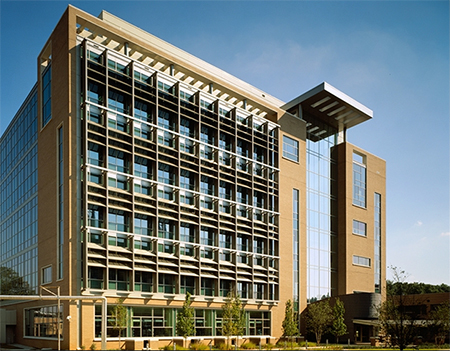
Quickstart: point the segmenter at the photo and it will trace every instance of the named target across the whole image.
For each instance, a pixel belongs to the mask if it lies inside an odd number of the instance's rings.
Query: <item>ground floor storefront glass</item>
[[[126,306],[127,312],[127,325],[121,332],[121,337],[172,337],[176,336],[176,316],[179,309],[154,307],[136,306]],[[197,337],[202,336],[208,337],[213,336],[222,336],[222,319],[223,311],[220,309],[195,309],[194,314],[196,334]],[[246,327],[243,334],[252,336],[271,335],[271,311],[246,311]],[[119,329],[115,326],[115,319],[113,313],[113,306],[108,306],[107,325],[107,337],[118,337],[119,333]],[[101,337],[101,325],[102,321],[101,312],[101,305],[95,305],[95,335],[97,338]]]

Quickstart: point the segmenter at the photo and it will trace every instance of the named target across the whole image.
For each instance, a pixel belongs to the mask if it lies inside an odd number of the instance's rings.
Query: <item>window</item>
[[[367,227],[366,223],[355,220],[353,220],[353,231],[352,229],[353,234],[355,234],[360,235],[365,237],[367,236],[367,232],[366,227]]]
[[[209,278],[202,278],[201,281],[201,295],[208,296],[214,296],[215,294],[215,287],[214,280]]]
[[[123,113],[128,113],[128,108],[126,100],[124,94],[118,91],[112,90],[114,89],[109,89],[108,94],[108,107],[113,110]]]
[[[151,127],[144,123],[140,123],[135,121],[134,124],[134,135],[141,138],[149,140],[152,140],[152,132]]]
[[[213,246],[215,241],[215,234],[214,229],[208,227],[202,226],[200,232],[200,244],[205,245]]]
[[[57,279],[63,279],[63,260],[64,238],[64,168],[63,127],[59,127],[58,130],[58,168],[57,172],[58,188],[58,235],[57,242],[58,246],[57,257]]]
[[[60,325],[59,324],[60,338],[64,337],[61,335],[63,330],[62,313],[63,306],[61,305],[58,314],[58,306],[56,305],[38,308],[28,309],[24,309],[25,328],[24,335],[33,337],[42,338],[52,338],[56,339],[58,336],[58,320]]]
[[[362,207],[366,208],[366,172],[365,157],[357,153],[353,153],[353,204]]]
[[[123,290],[125,291],[129,290],[129,272],[124,270],[110,268],[109,271],[109,278],[108,287],[109,289],[118,290]]]
[[[181,294],[185,294],[189,292],[192,295],[196,294],[195,293],[195,277],[181,276],[180,292]]]
[[[158,291],[158,292],[167,293],[171,293],[171,294],[175,293],[175,276],[174,276],[167,274],[159,274]]]
[[[374,266],[375,292],[380,294],[381,290],[381,223],[382,217],[381,198],[381,194],[375,192],[374,197]]]
[[[47,284],[52,282],[52,266],[49,266],[42,268],[41,274],[41,278],[42,284]]]
[[[214,195],[215,190],[215,186],[214,185],[215,181],[214,178],[202,175],[201,178],[200,189],[201,193],[210,195]]]
[[[148,292],[152,292],[152,273],[148,272],[135,271],[135,288],[134,286],[135,291]]]
[[[134,232],[135,234],[148,235],[152,235],[152,224],[151,217],[148,216],[143,214],[137,214],[136,212],[134,220]]]
[[[103,268],[97,267],[88,267],[88,287],[92,289],[103,289]]]
[[[135,238],[134,241],[134,245],[135,249],[142,250],[151,251],[152,249],[152,242],[148,239],[144,239],[146,238],[139,239]]]
[[[123,172],[127,173],[128,171],[128,163],[126,159],[126,157],[123,151],[121,151],[114,149],[110,148],[108,152],[108,168],[115,171],[119,172]]]
[[[113,246],[128,248],[128,239],[127,237],[122,235],[117,235],[111,234],[109,235],[108,236],[108,245]]]
[[[42,128],[50,121],[52,117],[51,112],[51,87],[52,73],[51,64],[49,60],[48,65],[44,71],[42,78]]]
[[[128,132],[128,122],[127,118],[124,117],[119,115],[108,113],[108,127],[114,129],[118,130],[122,132]]]
[[[108,186],[123,190],[128,190],[128,182],[126,177],[118,175],[112,174],[111,177],[108,178]]]
[[[175,131],[176,120],[177,118],[169,112],[165,110],[159,108],[158,113],[158,126],[159,126],[165,129],[171,130]]]
[[[193,257],[195,256],[195,248],[193,245],[189,245],[181,244],[180,247],[180,255],[188,256]]]
[[[176,177],[176,173],[174,167],[161,163],[159,163],[158,170],[158,182],[166,184],[175,185]]]
[[[136,193],[137,193],[150,196],[152,195],[152,187],[151,183],[148,183],[143,181],[135,180],[134,188],[135,192]]]
[[[110,207],[108,215],[108,228],[112,230],[125,232],[129,230],[129,225],[128,216],[126,212],[121,210],[111,209]]]
[[[158,237],[166,239],[174,239],[175,228],[175,224],[171,221],[167,219],[161,219],[160,217],[158,224]]]
[[[219,237],[219,246],[223,248],[232,248],[232,234],[230,233],[224,232],[226,231],[221,230]]]
[[[368,267],[372,266],[371,265],[371,260],[370,258],[354,255],[353,256],[353,263],[354,265],[358,265]]]
[[[159,243],[158,246],[158,252],[160,252],[169,254],[173,254],[174,252],[173,244],[172,242],[164,241],[163,243]]]
[[[92,205],[90,204],[88,208],[88,225],[94,227],[103,228],[103,209],[100,207],[96,205]]]
[[[283,157],[284,157],[293,161],[298,162],[299,160],[299,154],[298,141],[295,140],[286,136],[283,136]]]
[[[152,178],[152,176],[151,161],[147,159],[140,156],[135,156],[134,170],[134,174],[139,177],[150,179]]]
[[[149,103],[143,101],[138,99],[135,100],[134,112],[134,116],[139,119],[148,122],[152,122],[152,111]]]
[[[189,224],[185,223],[181,223],[180,226],[180,233],[179,238],[180,236],[180,241],[189,242],[193,243],[193,242],[197,241],[195,239],[195,229],[194,225]]]
[[[87,100],[94,103],[101,105],[102,105],[103,101],[103,86],[96,82],[90,81],[88,83]]]
[[[180,187],[184,189],[193,190],[195,190],[195,177],[194,173],[187,170],[182,169],[180,173]]]
[[[89,142],[88,144],[88,148],[87,163],[91,164],[92,165],[99,166],[103,167],[103,157],[102,148],[97,144]]]

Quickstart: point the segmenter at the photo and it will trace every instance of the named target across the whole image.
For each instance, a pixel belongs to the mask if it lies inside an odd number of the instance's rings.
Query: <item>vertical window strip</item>
[[[51,119],[51,65],[50,61],[42,76],[42,127],[44,127]]]
[[[374,201],[374,238],[375,242],[374,249],[375,250],[374,257],[374,268],[375,292],[381,293],[381,195],[375,192]]]
[[[298,311],[299,303],[299,190],[293,188],[293,263],[294,267],[293,272],[293,287],[294,309],[296,311]]]
[[[58,211],[58,238],[57,257],[58,261],[57,268],[57,279],[63,279],[63,256],[64,234],[64,176],[63,171],[64,167],[63,150],[63,127],[58,128],[58,178],[58,204],[59,202]]]

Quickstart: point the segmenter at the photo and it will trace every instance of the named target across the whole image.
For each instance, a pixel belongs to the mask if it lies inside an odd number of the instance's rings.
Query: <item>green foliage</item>
[[[227,336],[227,345],[229,345],[230,337],[233,336],[242,336],[245,328],[245,312],[242,305],[239,295],[235,295],[234,293],[229,293],[226,299],[226,303],[222,307],[223,312],[222,323],[222,335]]]
[[[431,327],[434,332],[436,341],[438,345],[443,344],[446,338],[449,334],[450,326],[450,302],[446,302],[441,304],[434,310],[430,313],[430,317]]]
[[[332,310],[329,303],[329,300],[322,300],[315,303],[310,304],[307,309],[305,319],[306,319],[307,329],[315,334],[317,344],[320,344],[322,334],[326,332],[329,328],[333,320]]]
[[[435,285],[415,282],[411,283],[407,282],[394,281],[386,280],[386,291],[388,296],[391,296],[403,294],[410,295],[415,294],[438,293],[450,293],[450,286],[446,284]],[[394,266],[390,268],[395,268]]]
[[[291,338],[291,347],[293,346],[292,343],[293,342],[292,337],[298,334],[298,328],[297,321],[295,317],[291,300],[287,300],[285,304],[285,317],[282,323],[282,325],[283,335]]]
[[[255,343],[251,342],[247,342],[241,345],[242,350],[243,349],[256,349],[257,347]]]
[[[159,349],[163,350],[167,350],[168,351],[173,350],[173,344],[168,344],[170,345],[166,345],[163,347]],[[178,350],[188,350],[188,349],[183,347],[180,345],[176,344],[175,349]]]
[[[0,266],[0,295],[34,295],[35,293],[31,288],[28,283],[18,273],[12,269],[4,266]]]
[[[92,343],[90,347],[90,350],[96,350],[97,349],[96,344]]]
[[[195,350],[209,350],[209,346],[205,344],[199,343],[191,343],[190,348],[188,349]]]
[[[233,348],[227,343],[221,343],[215,348],[218,350],[230,350]]]
[[[344,319],[345,309],[344,304],[338,297],[333,308],[333,320],[331,330],[332,334],[336,336],[336,342],[339,342],[339,337],[346,334],[347,332],[347,328],[345,322],[344,324]]]
[[[112,314],[114,318],[113,326],[112,324],[113,329],[117,330],[118,331],[119,341],[119,349],[120,347],[122,330],[124,330],[127,326],[127,309],[123,304],[124,300],[123,298],[119,298],[116,303],[117,304],[113,306],[112,310]]]
[[[317,344],[313,342],[308,341],[307,343],[308,347],[313,347],[317,346]],[[303,341],[298,343],[299,347],[306,347],[306,341]]]
[[[194,309],[191,305],[191,296],[189,292],[185,296],[185,301],[181,310],[182,311],[178,311],[177,316],[176,329],[177,335],[182,336],[185,338],[195,335],[194,314]]]
[[[287,300],[285,304],[285,317],[282,323],[283,335],[286,336],[291,337],[298,334],[298,326],[295,317],[291,300]]]
[[[264,344],[262,347],[262,348],[267,350],[271,350],[276,347],[275,346],[274,344],[266,343],[268,344]]]

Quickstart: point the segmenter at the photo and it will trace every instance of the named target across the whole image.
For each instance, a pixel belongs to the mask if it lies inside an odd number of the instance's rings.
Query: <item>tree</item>
[[[321,300],[321,301],[310,304],[307,309],[306,316],[307,329],[315,334],[317,344],[320,344],[322,334],[326,332],[330,326],[332,322],[333,318],[333,314],[328,300]]]
[[[390,342],[393,346],[398,346],[402,351],[410,343],[412,342],[417,333],[417,329],[418,323],[416,322],[419,318],[418,314],[412,306],[420,304],[420,302],[414,300],[414,296],[408,296],[407,292],[404,291],[405,281],[408,275],[404,271],[392,266],[389,268],[393,271],[394,284],[396,287],[395,291],[395,296],[388,296],[386,301],[381,304],[378,308],[378,318],[381,326],[384,332],[389,338]]]
[[[232,335],[237,337],[243,335],[245,327],[245,312],[242,306],[242,303],[239,296],[231,292],[227,294],[226,303],[222,307],[223,312],[222,331],[222,335],[227,336],[227,348],[231,347],[230,346],[230,339]]]
[[[118,331],[119,341],[119,349],[121,349],[121,338],[122,330],[126,329],[127,323],[127,310],[125,306],[123,304],[124,300],[123,298],[119,298],[116,303],[117,304],[113,306],[112,312],[114,320],[113,323],[113,329]]]
[[[412,283],[395,281],[395,282],[388,280],[386,282],[386,287],[387,295],[399,295],[400,291],[405,294],[411,295],[412,294],[442,293],[450,293],[450,286],[445,284],[436,285],[414,282]]]
[[[335,304],[333,308],[333,320],[332,324],[331,329],[332,334],[336,336],[336,343],[340,342],[339,341],[339,337],[346,334],[347,332],[347,328],[345,323],[344,322],[345,309],[344,304],[338,297],[335,302]]]
[[[434,310],[430,314],[430,320],[432,329],[434,329],[436,344],[442,344],[446,338],[449,334],[450,326],[450,302],[446,302],[441,304]]]
[[[34,295],[35,292],[30,286],[17,272],[10,268],[4,266],[0,266],[0,295]]]
[[[298,334],[298,328],[293,309],[291,300],[287,300],[285,306],[285,317],[282,323],[283,335],[291,338],[291,349],[293,345],[293,336]]]
[[[177,335],[182,336],[186,344],[187,337],[195,335],[194,314],[194,309],[191,305],[191,294],[187,291],[184,303],[181,310],[177,314],[177,318],[176,327]]]

